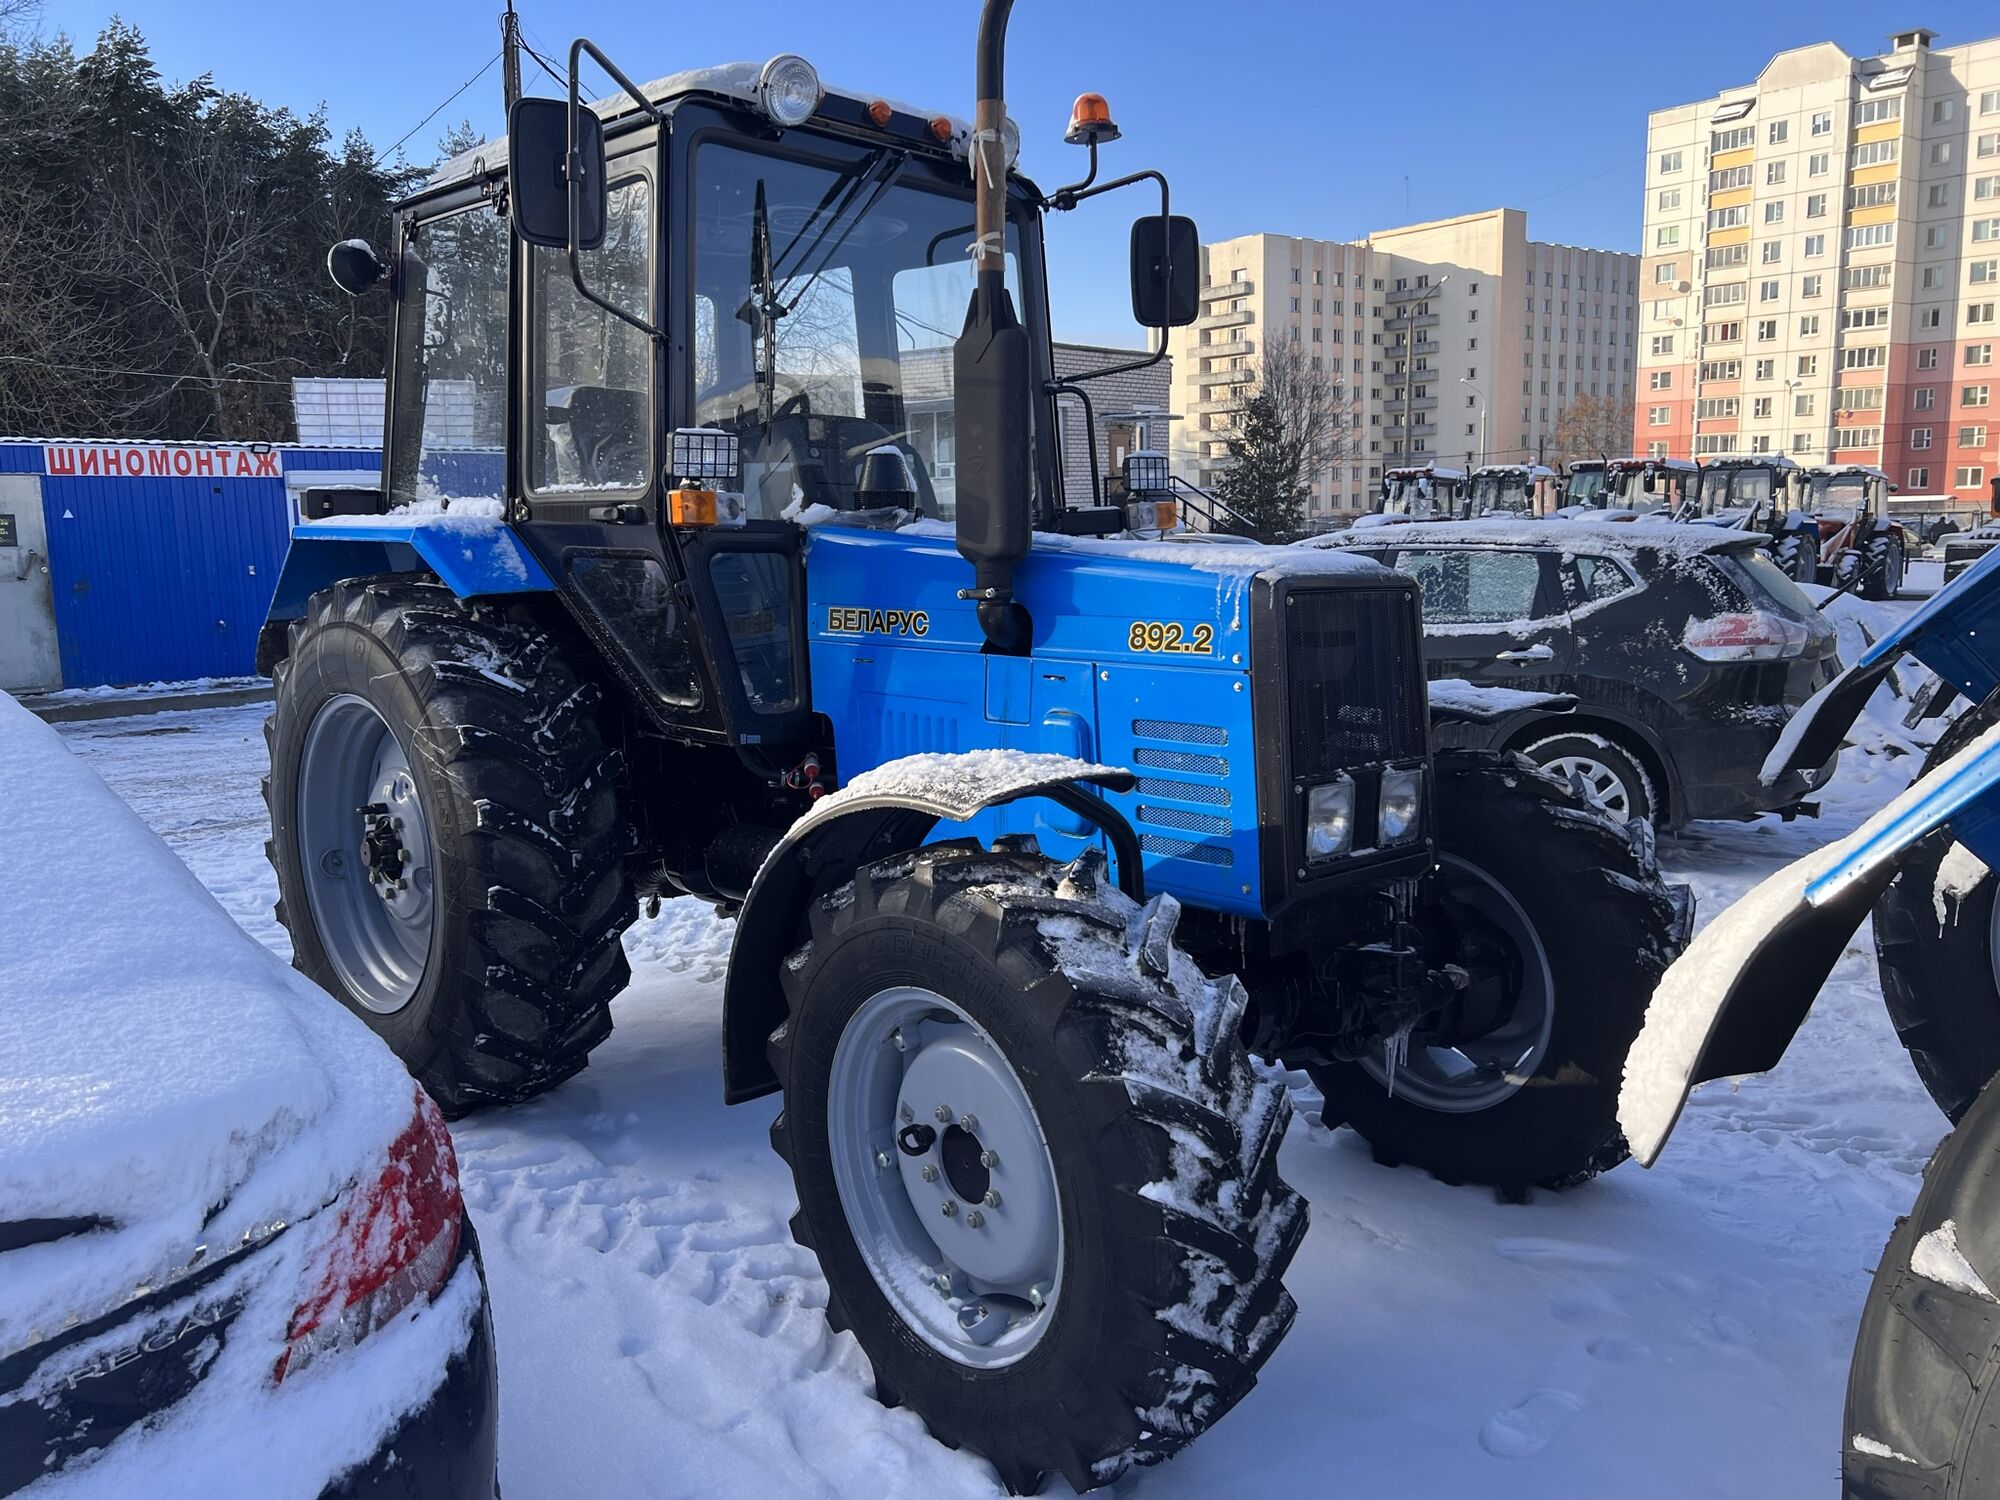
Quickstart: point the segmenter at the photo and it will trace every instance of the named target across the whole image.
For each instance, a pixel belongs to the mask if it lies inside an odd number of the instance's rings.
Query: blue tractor
[[[1132,233],[1133,312],[1160,335],[1201,315],[1200,242],[1156,172],[1099,182],[1098,148],[1118,134],[1101,97],[1080,98],[1068,137],[1090,151],[1083,180],[1046,194],[1019,173],[1001,85],[1008,0],[987,0],[971,123],[825,87],[800,57],[632,83],[586,40],[572,45],[568,99],[515,102],[506,139],[449,163],[396,213],[394,247],[336,246],[329,265],[346,290],[387,289],[394,323],[382,488],[308,495],[261,646],[276,685],[267,793],[281,906],[299,967],[368,1021],[447,1111],[526,1099],[582,1069],[629,974],[620,936],[644,902],[689,893],[736,917],[721,1062],[730,1103],[783,1093],[772,1135],[799,1193],[793,1229],[825,1270],[829,1322],[857,1334],[884,1400],[910,1404],[942,1440],[981,1452],[1022,1492],[1056,1471],[1081,1489],[1176,1452],[1242,1397],[1294,1315],[1282,1278],[1307,1219],[1274,1165],[1292,1106],[1277,1066],[1302,1067],[1381,1158],[1513,1192],[1579,1181],[1623,1159],[1614,1101],[1623,1058],[1687,915],[1654,870],[1648,844],[1518,758],[1432,754],[1415,583],[1343,553],[1133,539],[1172,524],[1156,497],[1125,507],[1062,492],[1057,410],[1089,411],[1089,385],[1052,372],[1042,218],[1130,184],[1159,193]],[[587,55],[618,83],[611,101],[583,104],[577,71]]]

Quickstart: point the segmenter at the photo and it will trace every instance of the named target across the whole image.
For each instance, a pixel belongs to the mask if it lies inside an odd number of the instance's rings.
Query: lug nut
[[[961,1117],[960,1125],[967,1133],[976,1134],[977,1130],[977,1117],[969,1113]]]
[[[907,1041],[899,1027],[892,1032],[890,1040],[895,1050],[902,1052],[907,1050]]]
[[[983,1202],[986,1207],[993,1208],[999,1207],[1001,1202],[1000,1194],[995,1190],[989,1189],[984,1196]]]
[[[967,1227],[976,1230],[983,1228],[985,1221],[983,1213],[976,1209],[967,1214],[966,1220]]]
[[[885,1170],[890,1166],[890,1156],[885,1152],[878,1151],[875,1155],[875,1159],[878,1169]]]
[[[906,1123],[913,1121],[914,1117],[914,1112],[912,1107],[906,1102],[901,1105],[900,1112],[900,1118]]]
[[[947,1198],[943,1203],[941,1211],[946,1218],[955,1217],[958,1211],[956,1201]]]
[[[921,1169],[921,1174],[924,1181],[929,1182],[934,1182],[939,1174],[937,1166],[932,1163],[925,1163]]]
[[[1039,1285],[1029,1287],[1028,1298],[1032,1307],[1038,1312],[1043,1309],[1045,1302],[1045,1294]]]
[[[997,1153],[990,1149],[981,1151],[979,1159],[980,1165],[989,1170],[997,1166],[998,1160]]]
[[[940,1297],[949,1297],[951,1292],[951,1280],[948,1273],[939,1273],[934,1280],[933,1284]]]
[[[940,1104],[934,1109],[934,1117],[941,1123],[949,1122],[953,1118],[951,1110],[947,1106]]]

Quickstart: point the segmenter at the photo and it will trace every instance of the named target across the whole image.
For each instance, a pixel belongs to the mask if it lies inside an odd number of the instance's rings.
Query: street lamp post
[[[1487,437],[1487,397],[1481,388],[1468,378],[1460,377],[1458,382],[1465,385],[1479,398],[1479,466],[1484,466],[1488,460]]]
[[[1790,429],[1794,413],[1793,409],[1794,399],[1793,393],[1802,382],[1795,379],[1784,381],[1785,401],[1781,441],[1781,453],[1790,453]]]

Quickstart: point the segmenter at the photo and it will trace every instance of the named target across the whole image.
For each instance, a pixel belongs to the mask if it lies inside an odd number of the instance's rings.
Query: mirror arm
[[[1066,394],[1075,396],[1082,404],[1086,426],[1085,438],[1090,460],[1091,490],[1089,505],[1102,504],[1103,484],[1100,467],[1094,406],[1087,391],[1067,378],[1058,378],[1046,382],[1043,388],[1050,401],[1051,411],[1055,409],[1060,396]]]
[[[1088,196],[1092,185],[1096,180],[1099,168],[1099,146],[1094,140],[1088,143],[1089,159],[1089,169],[1084,179],[1077,183],[1055,190],[1045,201],[1044,207],[1064,211],[1072,210],[1083,196]]]
[[[1092,187],[1086,185],[1076,190],[1064,189],[1075,202],[1149,180],[1159,183],[1160,192],[1164,279],[1170,286],[1173,280],[1172,237],[1170,231],[1170,190],[1166,177],[1157,170],[1148,169]],[[1148,368],[1161,362],[1168,352],[1169,330],[1157,329],[1157,345],[1148,356],[1065,377],[1065,384],[1098,379]],[[1093,145],[1093,176],[1095,169],[1095,149]]]
[[[580,60],[585,51],[655,123],[665,124],[665,117],[595,44],[580,36],[572,42],[569,59],[567,156],[565,166],[568,215],[567,257],[572,281],[580,296],[648,336],[656,343],[665,343],[666,333],[643,317],[630,313],[594,291],[585,283],[580,256],[582,208],[582,154],[579,148],[580,113],[583,107],[580,94]]]

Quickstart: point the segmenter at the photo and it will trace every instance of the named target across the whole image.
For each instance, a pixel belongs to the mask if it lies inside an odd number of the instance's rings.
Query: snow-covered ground
[[[1845,1367],[1872,1266],[1945,1124],[1917,1082],[1884,1016],[1865,927],[1776,1074],[1700,1091],[1655,1171],[1626,1166],[1579,1191],[1515,1206],[1376,1164],[1353,1134],[1320,1128],[1317,1096],[1303,1079],[1281,1168],[1312,1204],[1313,1225],[1288,1278],[1300,1317],[1250,1397],[1180,1460],[1126,1479],[1112,1493],[1159,1499],[1273,1492],[1430,1497],[1783,1497],[1828,1494],[1838,1482]],[[914,1417],[873,1403],[867,1366],[850,1338],[827,1333],[815,1260],[790,1242],[791,1182],[765,1139],[775,1099],[727,1110],[720,1102],[719,986],[730,930],[693,902],[675,903],[628,935],[635,982],[613,1008],[617,1029],[581,1076],[536,1103],[455,1127],[467,1200],[483,1238],[501,1360],[502,1483],[511,1500],[553,1496],[994,1496],[999,1488],[985,1464],[931,1443]],[[285,954],[263,842],[261,705],[64,726],[65,739],[164,836],[251,934]],[[1781,865],[1854,828],[1914,775],[1916,742],[1884,711],[1863,724],[1872,754],[1847,754],[1818,821],[1703,824],[1661,848],[1670,873],[1693,883],[1707,917]],[[1877,624],[1908,605],[1851,606]]]

